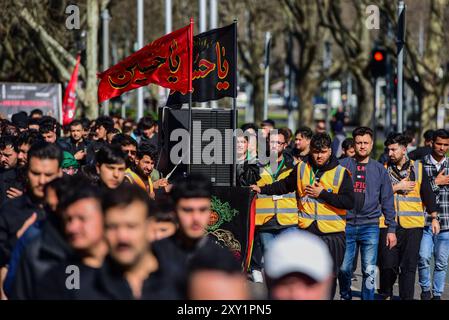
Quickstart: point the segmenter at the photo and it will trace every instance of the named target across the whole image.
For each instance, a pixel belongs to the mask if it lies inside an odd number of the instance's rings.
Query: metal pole
[[[238,120],[237,111],[237,102],[236,100],[238,84],[239,80],[238,76],[237,67],[236,67],[236,71],[234,78],[235,87],[234,96],[235,96],[232,100],[232,110],[233,126],[232,124],[233,130],[233,166],[232,173],[233,171],[232,182],[232,186],[235,187],[237,186],[237,166],[236,151],[237,139],[236,132]],[[235,27],[234,42],[235,51],[234,52],[234,60],[236,65],[238,65],[238,51],[237,53],[238,48],[237,43],[237,20],[234,20]]]
[[[387,137],[391,130],[392,124],[392,101],[391,97],[393,93],[392,92],[392,84],[393,80],[392,73],[392,66],[391,59],[390,55],[387,55],[386,58],[387,71],[386,76],[386,87],[385,112],[385,116],[384,133],[385,137]]]
[[[206,14],[207,8],[207,0],[199,0],[199,7],[200,5],[199,12],[199,28],[200,33],[205,32],[207,28],[207,24],[206,26],[207,20]]]
[[[172,0],[165,0],[165,33],[168,34],[172,32]],[[165,98],[167,99],[169,94],[169,90],[165,88],[161,91],[165,94]],[[160,91],[159,91],[160,93],[162,92]]]
[[[376,138],[377,134],[376,125],[376,112],[379,101],[380,93],[379,79],[377,76],[374,81],[374,101],[372,117],[372,127],[374,135],[373,136],[373,158],[376,158]]]
[[[292,60],[292,34],[290,31],[288,34],[286,49],[287,51],[287,58],[285,66],[285,78],[286,76],[285,92],[284,94],[286,103],[287,111],[287,127],[294,131],[295,129],[295,123],[293,113],[293,106],[294,92],[293,87],[294,79],[293,81],[294,74],[291,66]]]
[[[103,70],[105,71],[109,66],[109,22],[111,18],[109,14],[108,9],[104,9],[101,14],[102,22],[102,39],[103,53],[102,51]],[[107,116],[109,115],[109,101],[108,101],[103,102],[104,115]]]
[[[398,76],[397,91],[397,106],[398,110],[397,115],[397,132],[403,132],[403,61],[404,53],[405,31],[405,15],[406,7],[404,1],[400,0],[398,8],[398,22],[397,45],[397,52],[398,56],[397,63]]]
[[[139,49],[143,47],[144,24],[144,1],[142,0],[137,0],[137,39],[138,49]],[[142,118],[144,113],[143,96],[143,87],[141,87],[137,89],[137,121],[141,118]]]
[[[264,86],[264,104],[263,115],[263,119],[267,119],[268,115],[268,102],[269,86],[269,82],[270,54],[271,33],[270,32],[266,32],[265,43],[265,65]]]
[[[217,0],[210,0],[209,2],[210,10],[210,29],[214,29],[217,28],[218,13],[217,12]],[[216,109],[218,106],[217,101],[211,101],[210,104],[211,108]]]

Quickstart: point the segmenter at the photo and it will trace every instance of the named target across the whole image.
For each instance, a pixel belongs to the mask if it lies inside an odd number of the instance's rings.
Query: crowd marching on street
[[[249,267],[245,269],[230,250],[216,241],[207,231],[211,216],[211,183],[207,177],[192,173],[172,180],[156,169],[160,154],[158,121],[146,115],[137,122],[118,116],[76,119],[66,126],[37,109],[29,113],[20,112],[0,121],[0,279],[2,299],[253,299],[253,285],[265,286],[268,299],[351,300],[353,272],[360,256],[362,276],[361,300],[393,299],[393,287],[398,280],[400,300],[414,299],[416,278],[421,289],[419,293],[422,300],[440,300],[444,291],[449,251],[449,161],[446,155],[449,148],[449,132],[443,129],[424,133],[425,146],[412,146],[412,138],[408,132],[388,134],[384,142],[384,152],[379,160],[372,158],[374,131],[366,126],[344,134],[343,124],[334,120],[332,137],[325,130],[325,122],[318,121],[315,128],[302,127],[294,132],[287,128],[278,128],[273,120],[267,119],[260,124],[245,123],[236,138],[237,185],[250,188],[255,196],[255,233]],[[276,155],[276,162],[260,163],[259,143],[261,135],[271,155]]]

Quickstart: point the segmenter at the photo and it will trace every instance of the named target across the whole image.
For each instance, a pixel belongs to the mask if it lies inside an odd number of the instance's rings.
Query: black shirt
[[[206,236],[191,246],[187,246],[178,231],[178,233],[172,236],[158,241],[152,244],[152,250],[158,261],[162,279],[163,282],[174,290],[176,298],[185,299],[186,297],[187,268],[189,260],[198,252],[204,248],[211,246],[220,247],[210,236]]]
[[[23,225],[26,220],[35,212],[38,216],[36,221],[40,221],[46,218],[46,214],[43,208],[37,200],[32,199],[29,193],[26,193],[18,198],[7,200],[0,208],[0,267],[6,265],[9,261],[12,250],[17,240],[17,232]]]
[[[354,180],[354,195],[355,201],[354,210],[358,212],[359,211],[363,208],[365,202],[366,180],[366,164],[364,163],[357,163],[356,166],[356,170]]]
[[[84,284],[85,288],[72,294],[72,299],[85,300],[135,300],[132,290],[126,278],[125,278],[123,269],[108,255],[100,269],[95,269],[84,266],[80,271],[80,278],[82,278],[84,273],[85,280],[80,281],[80,286]],[[175,292],[170,286],[170,284],[165,282],[159,271],[149,274],[143,283],[140,300],[147,300],[176,299]]]
[[[10,169],[0,169],[0,205],[4,204],[8,199],[6,192],[11,188],[15,188],[20,190],[24,189],[25,184],[24,180],[22,176],[23,173],[17,168],[12,168]]]

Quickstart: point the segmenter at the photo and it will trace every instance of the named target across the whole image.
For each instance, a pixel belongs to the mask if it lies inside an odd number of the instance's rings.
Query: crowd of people
[[[157,167],[159,155],[157,121],[148,115],[136,122],[116,116],[74,120],[64,128],[53,118],[36,109],[29,114],[22,112],[14,114],[10,120],[0,120],[0,295],[4,299],[254,299],[251,282],[266,287],[269,299],[334,299],[338,287],[341,299],[352,299],[351,282],[360,250],[363,279],[361,297],[365,300],[375,299],[376,279],[380,279],[378,292],[381,299],[393,299],[393,285],[399,278],[399,297],[413,300],[417,268],[422,299],[440,299],[443,293],[449,252],[449,162],[446,156],[449,146],[449,133],[443,129],[425,133],[425,146],[410,151],[411,137],[405,133],[392,133],[385,140],[385,152],[379,161],[371,158],[374,131],[366,127],[357,127],[348,139],[340,124],[333,125],[333,140],[326,130],[325,122],[318,120],[315,130],[303,126],[294,133],[287,128],[276,128],[274,121],[267,119],[259,127],[252,123],[244,124],[236,138],[237,185],[249,187],[257,194],[255,209],[255,237],[248,270],[243,269],[244,264],[206,232],[211,216],[211,181],[206,177],[194,174],[167,179]],[[276,162],[261,163],[258,142],[261,134]]]

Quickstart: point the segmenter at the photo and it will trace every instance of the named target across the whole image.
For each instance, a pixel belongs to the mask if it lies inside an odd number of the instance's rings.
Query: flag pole
[[[188,173],[190,176],[191,172],[192,153],[193,143],[193,135],[192,128],[193,130],[192,117],[192,90],[193,92],[192,86],[193,52],[193,32],[194,22],[193,18],[190,18],[190,33],[189,38],[190,36],[189,47],[190,45],[189,52],[190,52],[189,57],[190,62],[189,63],[189,69],[190,67],[189,76],[189,96],[188,111],[189,133],[189,146],[188,151],[189,155],[188,159]]]
[[[233,133],[233,168],[232,172],[233,172],[232,186],[235,187],[237,184],[237,170],[236,149],[236,145],[237,139],[236,135],[237,123],[236,100],[238,88],[238,83],[237,52],[238,48],[237,47],[237,26],[238,20],[234,19],[235,28],[234,29],[235,34],[234,35],[234,61],[235,65],[234,80],[234,93],[232,101],[232,105]]]

